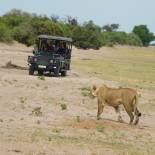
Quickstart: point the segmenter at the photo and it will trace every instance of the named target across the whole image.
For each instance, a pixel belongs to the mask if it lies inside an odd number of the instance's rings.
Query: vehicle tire
[[[29,69],[29,75],[33,75],[34,73],[34,67],[30,66]]]
[[[43,71],[42,70],[38,70],[38,75],[43,75]]]
[[[55,77],[58,77],[59,75],[60,68],[59,67],[54,69],[54,73]]]
[[[66,76],[67,75],[67,71],[62,71],[61,74],[61,76]]]

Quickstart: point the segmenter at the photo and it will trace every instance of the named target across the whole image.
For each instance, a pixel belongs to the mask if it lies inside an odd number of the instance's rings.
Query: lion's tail
[[[135,97],[134,112],[134,115],[137,115],[139,118],[141,115],[141,114],[138,109],[137,107],[138,101],[138,94],[136,94]]]

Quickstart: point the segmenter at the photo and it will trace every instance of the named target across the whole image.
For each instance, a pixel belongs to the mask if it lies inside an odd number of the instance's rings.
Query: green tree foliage
[[[112,46],[117,44],[126,45],[142,46],[142,42],[139,37],[136,34],[132,33],[128,33],[130,34],[123,32],[102,32],[102,41],[103,45],[105,45]]]
[[[88,48],[99,49],[102,45],[102,40],[101,31],[100,27],[94,24],[93,21],[91,21],[84,23],[83,26],[79,26],[75,27],[75,29],[73,31],[73,39],[75,40],[75,44],[77,47],[86,49]]]
[[[126,44],[131,45],[138,46],[142,46],[143,44],[141,40],[138,35],[137,35],[133,33],[129,33],[127,36],[127,40]]]
[[[13,38],[19,42],[23,43],[29,46],[33,44],[34,44],[35,39],[35,35],[33,31],[32,25],[30,24],[31,23],[25,22],[24,23],[20,25],[15,27],[13,30]]]
[[[54,14],[52,14],[51,17],[50,17],[53,22],[58,22],[59,18],[60,17]]]
[[[16,40],[29,46],[34,44],[37,35],[43,34],[54,35],[59,36],[72,37],[74,41],[74,45],[79,48],[87,49],[91,48],[94,49],[98,49],[102,46],[112,46],[118,44],[134,45],[137,46],[148,45],[149,42],[154,39],[153,34],[149,32],[148,28],[144,25],[135,27],[133,31],[135,33],[130,33],[130,34],[123,32],[118,31],[119,27],[119,24],[112,24],[103,26],[102,28],[94,23],[93,21],[84,22],[83,24],[79,24],[77,18],[68,16],[63,20],[58,16],[53,14],[49,19],[47,16],[39,16],[35,14],[30,14],[26,12],[19,10],[14,9],[0,17],[0,41],[8,42],[12,40]]]
[[[57,35],[63,35],[63,31],[59,23],[53,22],[49,20],[45,20],[45,21],[41,19],[37,20],[39,19],[32,19],[32,26],[34,31],[36,35],[42,34]]]
[[[126,33],[124,32],[104,32],[102,33],[103,37],[104,41],[103,40],[104,45],[108,44],[108,42],[115,44],[126,44]]]
[[[102,28],[103,31],[111,32],[116,31],[119,29],[119,24],[111,24],[109,25],[108,23],[106,26],[105,24]]]
[[[71,25],[78,25],[78,22],[76,18],[71,16],[67,16],[65,20],[67,21],[65,22]]]
[[[23,12],[20,10],[12,9],[14,10],[12,10],[4,15],[3,18],[4,22],[11,28],[13,28],[22,24],[22,23],[27,21],[31,19],[29,18],[33,17],[29,14],[25,12]]]
[[[134,32],[137,36],[138,35],[142,42],[144,46],[148,46],[150,42],[150,41],[154,40],[154,36],[153,33],[150,32],[146,25],[138,25],[140,26],[135,26],[133,29],[133,34]]]
[[[12,40],[12,36],[11,32],[9,28],[5,23],[0,21],[0,41],[5,42],[11,42]]]

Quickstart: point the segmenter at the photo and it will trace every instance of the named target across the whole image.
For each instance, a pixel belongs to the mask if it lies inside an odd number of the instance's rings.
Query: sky
[[[53,14],[57,15],[63,18],[69,15],[73,17],[76,17],[81,24],[85,21],[92,20],[93,20],[95,24],[102,26],[108,24],[116,23],[120,25],[120,30],[128,32],[131,32],[134,26],[137,25],[143,24],[148,26],[149,30],[155,34],[155,0],[0,0],[0,16],[6,13],[12,9],[18,9],[29,12],[30,13],[35,13],[39,15],[46,15],[50,17]]]

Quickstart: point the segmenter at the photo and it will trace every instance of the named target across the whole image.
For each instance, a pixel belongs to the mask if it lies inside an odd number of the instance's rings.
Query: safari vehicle
[[[39,35],[36,41],[36,49],[34,49],[33,54],[33,56],[28,56],[29,75],[33,75],[35,71],[38,71],[38,74],[41,75],[45,72],[53,72],[55,76],[59,76],[59,74],[60,72],[62,76],[66,76],[67,72],[67,70],[70,70],[71,55],[72,47],[72,39],[70,38],[54,36],[46,35]]]

